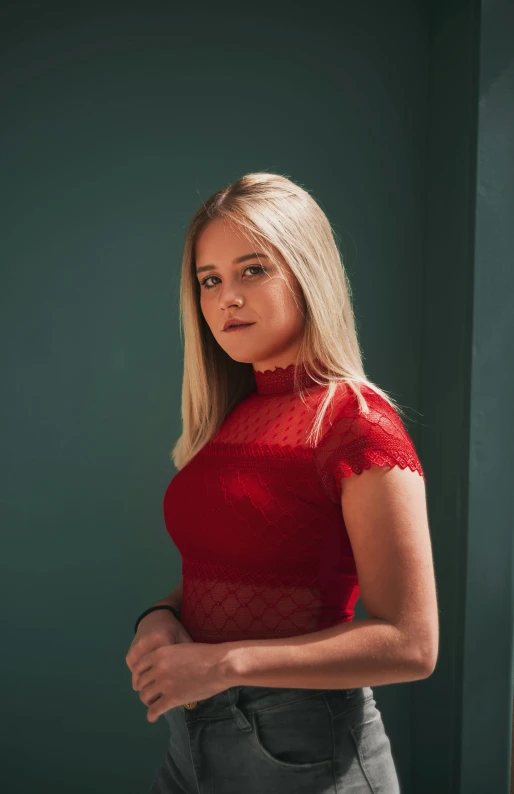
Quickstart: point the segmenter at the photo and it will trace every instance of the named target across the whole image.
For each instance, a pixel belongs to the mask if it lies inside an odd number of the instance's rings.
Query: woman
[[[438,615],[422,466],[392,398],[365,377],[358,343],[349,286],[330,224],[310,194],[282,175],[255,172],[213,195],[194,215],[185,239],[180,299],[185,342],[182,399],[183,432],[171,454],[178,471],[166,490],[163,507],[167,529],[181,554],[183,578],[175,590],[140,616],[126,660],[150,723],[163,714],[171,726],[168,753],[152,784],[151,794],[208,791],[230,794],[325,792],[392,794],[400,790],[391,748],[371,686],[428,678],[436,665],[438,643]],[[360,594],[369,619],[353,620],[353,607]]]

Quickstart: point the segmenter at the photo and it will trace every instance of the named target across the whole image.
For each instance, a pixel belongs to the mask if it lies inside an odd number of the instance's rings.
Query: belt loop
[[[245,732],[249,732],[253,730],[252,724],[249,721],[244,713],[238,708],[237,703],[242,686],[230,687],[228,691],[230,708],[238,728]]]

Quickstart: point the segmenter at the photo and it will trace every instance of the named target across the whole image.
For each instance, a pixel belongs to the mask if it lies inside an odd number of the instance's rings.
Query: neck
[[[307,372],[303,362],[296,366],[292,363],[284,367],[277,366],[272,369],[259,370],[253,369],[256,383],[256,391],[259,396],[264,396],[289,393],[300,390],[300,388],[306,388],[318,385]],[[297,379],[297,384],[295,389],[295,374]]]

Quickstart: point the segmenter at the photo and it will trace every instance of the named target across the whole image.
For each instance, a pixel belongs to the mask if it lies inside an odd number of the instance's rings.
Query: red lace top
[[[302,365],[299,369],[303,385],[308,387],[304,404],[293,387],[294,365],[255,373],[256,388],[229,413],[216,435],[174,476],[165,493],[163,507],[165,526],[181,555],[183,584],[181,621],[194,641],[210,643],[247,639],[288,637],[313,632],[352,619],[359,592],[356,567],[341,508],[341,479],[378,465],[409,467],[425,477],[415,448],[397,412],[381,397],[367,387],[362,390],[371,412],[359,416],[357,399],[346,384],[339,383],[333,405],[325,413],[320,440],[314,449],[305,443],[324,388],[310,380]]]

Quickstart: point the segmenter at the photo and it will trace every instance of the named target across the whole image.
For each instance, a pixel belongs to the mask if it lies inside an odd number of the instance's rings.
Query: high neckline
[[[303,363],[299,364],[296,368],[294,362],[285,368],[279,367],[262,371],[253,370],[256,383],[256,391],[257,395],[262,396],[290,393],[294,391],[294,382],[295,370],[297,370],[300,377],[300,384],[302,388],[306,388],[319,385],[310,376],[307,372]]]

